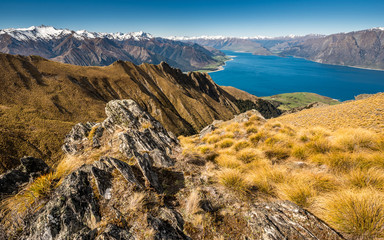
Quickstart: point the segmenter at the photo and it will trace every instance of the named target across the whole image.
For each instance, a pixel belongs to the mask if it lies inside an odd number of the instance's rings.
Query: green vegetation
[[[281,110],[289,110],[298,107],[303,107],[311,103],[318,102],[319,102],[331,105],[335,105],[340,103],[340,102],[334,99],[316,94],[314,93],[302,92],[299,92],[295,93],[288,93],[275,95],[267,97],[262,97],[263,99],[268,100],[276,101],[279,105],[280,104],[278,108]]]
[[[225,62],[231,60],[231,58],[227,56],[214,56],[213,59],[214,59],[218,62],[204,66],[205,67],[197,71],[201,72],[205,72],[206,73],[218,70],[221,66],[225,65]]]

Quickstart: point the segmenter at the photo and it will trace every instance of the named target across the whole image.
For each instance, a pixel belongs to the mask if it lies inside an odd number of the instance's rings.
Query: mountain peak
[[[141,31],[137,32],[123,33],[120,32],[116,33],[110,33],[90,32],[86,30],[80,30],[76,31],[65,29],[59,29],[52,26],[41,25],[39,26],[32,26],[28,28],[14,28],[4,29],[0,30],[0,35],[7,34],[20,41],[37,40],[52,40],[57,38],[60,36],[72,35],[76,38],[80,39],[105,38],[122,41],[130,39],[137,40],[141,40],[154,38],[151,34]]]

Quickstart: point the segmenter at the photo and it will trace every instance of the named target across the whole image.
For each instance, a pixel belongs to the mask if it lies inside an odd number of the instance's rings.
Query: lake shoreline
[[[270,96],[283,93],[300,92],[312,92],[320,95],[329,97],[340,101],[353,100],[356,95],[367,93],[372,94],[379,92],[384,92],[384,71],[339,65],[325,64],[308,60],[304,58],[274,56],[255,55],[251,53],[244,53],[229,51],[223,51],[227,56],[231,56],[231,62],[226,63],[223,67],[218,70],[209,73],[211,77],[218,85],[231,86],[245,91],[257,96]]]

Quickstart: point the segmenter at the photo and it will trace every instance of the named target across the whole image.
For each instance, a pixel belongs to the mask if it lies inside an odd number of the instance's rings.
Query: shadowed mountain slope
[[[236,104],[236,99],[213,82],[207,74],[192,72],[184,75],[180,70],[172,68],[164,62],[158,65],[143,64],[139,66],[129,62],[118,61],[106,67],[84,67],[54,62],[35,56],[28,57],[0,54],[0,101],[1,129],[2,137],[0,141],[2,169],[8,169],[9,165],[27,153],[53,161],[59,156],[51,158],[61,142],[65,134],[75,122],[96,121],[104,118],[104,106],[106,102],[115,99],[133,99],[142,107],[164,125],[166,129],[176,134],[191,134],[209,124],[216,119],[230,119],[235,114],[240,112]]]

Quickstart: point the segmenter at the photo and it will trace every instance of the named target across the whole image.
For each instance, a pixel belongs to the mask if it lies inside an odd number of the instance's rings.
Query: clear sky
[[[34,25],[46,25],[74,30],[86,29],[90,31],[105,32],[120,32],[145,31],[157,36],[189,36],[212,35],[237,36],[254,36],[258,35],[275,36],[280,36],[292,34],[301,35],[312,33],[326,34],[359,30],[375,27],[384,27],[384,0],[366,0],[362,1],[348,0],[255,0],[251,1],[233,0],[195,0],[191,1],[175,0],[138,0],[134,1],[126,0],[111,0],[107,1],[93,0],[68,0],[64,1],[22,0],[0,0],[0,29],[26,27]]]

